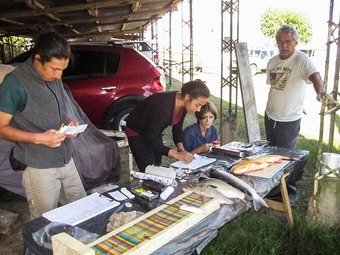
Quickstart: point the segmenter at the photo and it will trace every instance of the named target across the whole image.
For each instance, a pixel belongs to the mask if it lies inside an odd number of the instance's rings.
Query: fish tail
[[[300,161],[300,159],[296,157],[282,157],[283,160],[294,161]]]
[[[253,199],[253,203],[255,211],[257,211],[261,208],[260,207],[261,204],[266,207],[269,208],[269,207],[265,201],[265,200],[260,197],[259,197],[255,199]]]

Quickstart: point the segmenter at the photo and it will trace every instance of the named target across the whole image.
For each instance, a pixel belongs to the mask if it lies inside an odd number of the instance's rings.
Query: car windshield
[[[261,50],[251,50],[250,53],[251,58],[252,57],[256,57],[260,56]]]

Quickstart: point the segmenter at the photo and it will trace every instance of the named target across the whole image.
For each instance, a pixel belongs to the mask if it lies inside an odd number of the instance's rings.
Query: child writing
[[[196,115],[197,122],[187,127],[183,132],[184,140],[183,144],[185,150],[194,154],[204,152],[208,152],[212,146],[212,143],[218,139],[218,133],[217,128],[213,125],[217,117],[217,110],[214,104],[208,101],[204,106],[203,105],[199,112],[195,112],[195,117]]]

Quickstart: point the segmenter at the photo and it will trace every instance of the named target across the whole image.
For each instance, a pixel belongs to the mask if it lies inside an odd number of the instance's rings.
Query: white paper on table
[[[124,194],[117,190],[118,191],[109,192],[108,194],[113,198],[118,201],[123,201],[127,199],[127,198]]]
[[[192,162],[188,163],[186,163],[182,161],[177,161],[169,165],[176,168],[189,169],[195,170],[196,169],[207,165],[212,163],[216,161],[216,159],[214,158],[210,158],[202,156],[196,154],[194,155],[195,159]]]
[[[41,215],[52,222],[59,222],[71,225],[76,225],[97,215],[115,207],[119,205],[120,203],[116,201],[110,199],[97,193],[93,193],[93,194],[66,205],[57,208],[47,212]]]

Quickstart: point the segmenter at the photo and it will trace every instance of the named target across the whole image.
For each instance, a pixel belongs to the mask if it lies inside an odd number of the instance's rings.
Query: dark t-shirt
[[[218,138],[218,132],[215,126],[214,125],[210,126],[208,130],[207,130],[205,135],[203,138],[202,133],[200,127],[198,123],[194,123],[186,128],[183,132],[184,139],[183,143],[185,150],[190,152],[191,151],[206,143],[211,143],[217,140]]]
[[[0,85],[0,111],[13,115],[16,111],[20,111],[21,112],[25,109],[27,101],[27,96],[26,92],[21,83],[14,75],[10,74],[8,74]]]

